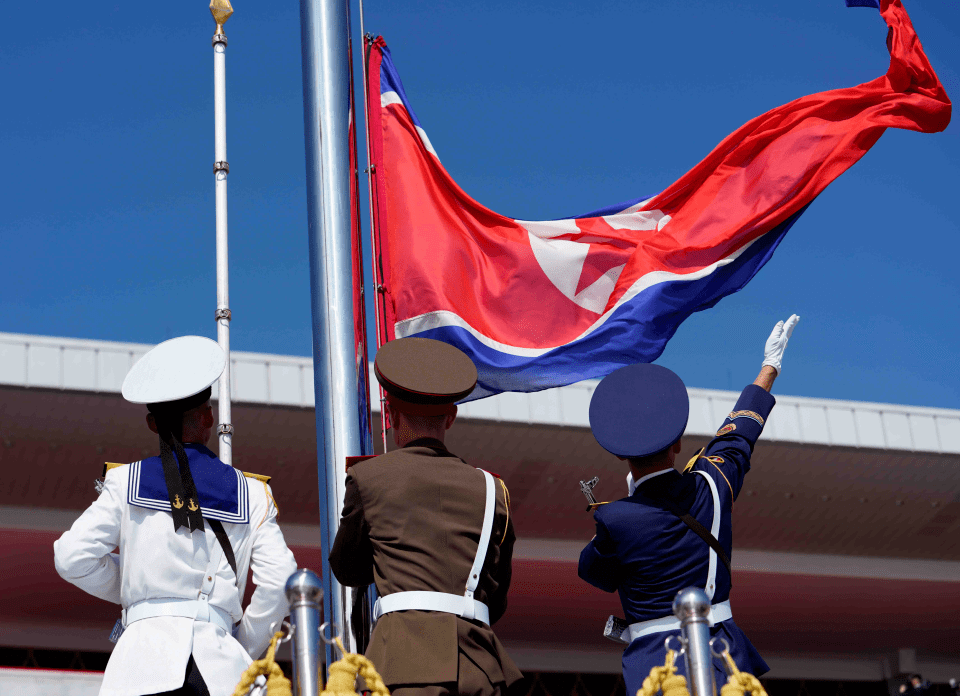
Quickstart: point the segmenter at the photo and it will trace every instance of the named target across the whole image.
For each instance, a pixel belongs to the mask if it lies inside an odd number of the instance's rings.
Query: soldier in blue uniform
[[[622,662],[627,694],[635,694],[652,667],[665,664],[665,638],[679,634],[679,621],[672,615],[672,602],[677,592],[692,585],[704,589],[711,601],[711,635],[724,638],[739,669],[758,676],[769,670],[766,663],[734,621],[729,599],[732,580],[729,565],[732,548],[731,512],[749,468],[752,450],[776,401],[769,391],[781,368],[782,355],[799,316],[778,323],[766,342],[764,360],[756,381],[744,389],[733,411],[727,416],[713,440],[692,458],[681,475],[674,467],[689,414],[689,401],[685,386],[678,376],[663,366],[642,363],[621,368],[601,381],[592,398],[589,415],[594,436],[605,449],[629,463],[628,497],[595,509],[596,534],[581,553],[578,573],[583,580],[607,592],[618,591],[629,628],[622,634],[627,645]],[[718,686],[727,681],[721,660],[713,659]],[[679,660],[680,673],[686,668]]]

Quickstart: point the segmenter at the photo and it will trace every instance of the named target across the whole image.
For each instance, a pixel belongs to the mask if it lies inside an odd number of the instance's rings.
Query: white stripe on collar
[[[632,496],[639,485],[651,478],[676,470],[671,466],[662,470],[643,476],[642,478],[635,482],[633,478],[632,471],[628,474],[626,480],[628,488],[628,496]]]

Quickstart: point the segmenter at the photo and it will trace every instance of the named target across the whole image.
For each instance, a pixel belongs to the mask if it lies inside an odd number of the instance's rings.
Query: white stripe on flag
[[[539,357],[560,346],[534,349],[507,345],[485,336],[469,325],[458,314],[445,310],[438,310],[404,320],[395,324],[395,337],[400,338],[417,334],[424,331],[449,326],[457,326],[467,331],[477,340],[483,344],[500,352],[521,357]],[[644,290],[658,284],[673,281],[693,281],[710,275],[718,269],[733,262],[751,246],[766,236],[761,235],[727,257],[689,274],[679,274],[663,271],[654,271],[638,279],[628,290],[615,306],[599,318],[587,330],[567,343],[583,339],[604,324],[614,311]]]
[[[399,95],[393,91],[381,93],[381,109],[390,105],[397,104],[406,109]],[[439,157],[425,131],[419,126],[415,126],[424,147],[439,161]]]

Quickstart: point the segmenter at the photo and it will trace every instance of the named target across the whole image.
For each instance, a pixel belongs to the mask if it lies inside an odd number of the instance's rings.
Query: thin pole
[[[373,187],[376,174],[375,166],[371,160],[369,118],[367,49],[370,38],[365,34],[363,0],[359,0],[361,35],[363,39],[361,55],[362,64],[363,106],[367,169],[369,218],[370,224],[372,279],[374,286],[374,310],[376,330],[376,346],[378,350],[381,346],[381,307],[383,300],[383,290],[379,272],[380,255],[375,228],[376,224]],[[387,451],[387,434],[384,390],[378,383],[379,402],[380,406],[381,436],[384,453]]]
[[[215,316],[217,326],[218,342],[226,356],[226,365],[218,384],[218,407],[219,421],[218,432],[220,461],[232,466],[232,438],[233,430],[231,409],[230,312],[229,306],[227,180],[229,169],[226,146],[225,65],[225,55],[227,40],[223,26],[234,12],[229,0],[211,0],[210,10],[217,24],[212,41],[214,50],[215,115],[215,161],[214,166],[216,206],[217,309]]]
[[[360,427],[357,370],[367,367],[356,365],[353,336],[352,265],[349,134],[349,96],[348,23],[346,0],[300,0],[309,245],[320,504],[320,526],[326,620],[340,627],[348,651],[355,648],[349,623],[353,592],[339,584],[329,566],[328,558],[338,526],[340,509],[345,493],[345,457],[362,453],[363,436]],[[332,651],[327,645],[327,663],[332,663]]]

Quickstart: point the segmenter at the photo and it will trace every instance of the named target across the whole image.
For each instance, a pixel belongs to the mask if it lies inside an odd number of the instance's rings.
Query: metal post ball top
[[[673,603],[673,612],[683,625],[690,623],[703,623],[707,622],[711,606],[710,600],[704,590],[696,587],[688,587],[678,592]]]
[[[308,605],[319,605],[323,598],[322,582],[318,575],[309,569],[298,569],[288,579],[285,586],[285,594],[292,608],[297,606]]]

